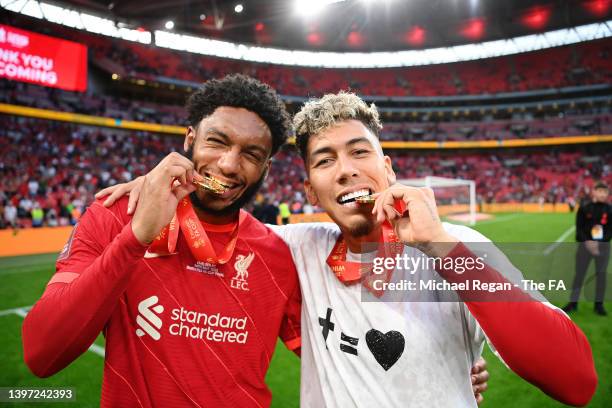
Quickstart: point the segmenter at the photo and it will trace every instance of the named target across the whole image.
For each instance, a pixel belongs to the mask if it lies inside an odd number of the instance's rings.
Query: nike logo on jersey
[[[160,257],[174,255],[177,253],[167,254],[162,254],[154,253],[150,252],[147,250],[144,255],[144,258],[147,259],[155,258]]]

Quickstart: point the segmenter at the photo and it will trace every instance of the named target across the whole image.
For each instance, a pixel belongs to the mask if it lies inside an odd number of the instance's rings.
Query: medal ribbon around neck
[[[348,261],[346,260],[347,250],[347,245],[342,233],[338,238],[326,261],[328,265],[340,281],[347,285],[363,281],[362,284],[371,292],[378,297],[382,296],[383,291],[374,289],[373,285],[376,280],[390,281],[394,268],[390,269],[386,268],[382,274],[367,273],[372,271],[373,264]],[[391,225],[387,220],[382,225],[382,232],[379,242],[377,257],[389,257],[394,258],[403,251],[404,244],[400,242]],[[405,212],[405,203],[398,199],[395,203],[395,207],[401,215]]]
[[[159,235],[155,238],[150,247],[149,250],[160,255],[169,255],[175,253],[179,230],[182,230],[190,250],[197,261],[205,262],[213,264],[226,264],[232,256],[237,242],[240,219],[243,218],[241,213],[238,221],[230,234],[230,240],[218,257],[210,240],[207,235],[205,230],[197,216],[188,197],[184,197],[177,207],[177,211],[169,225],[163,228]]]

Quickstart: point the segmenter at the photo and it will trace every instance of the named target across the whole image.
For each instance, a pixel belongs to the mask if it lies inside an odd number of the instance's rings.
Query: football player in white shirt
[[[378,254],[363,247],[368,243],[385,242],[412,258],[423,256],[454,259],[474,255],[467,247],[468,243],[489,243],[486,238],[472,229],[440,222],[432,190],[411,188],[396,184],[389,157],[384,156],[377,136],[381,127],[376,109],[368,106],[355,95],[340,93],[309,102],[295,118],[297,144],[304,159],[308,178],[304,185],[310,202],[324,208],[336,223],[298,224],[274,228],[289,246],[299,273],[303,297],[302,320],[301,405],[305,407],[339,407],[404,406],[467,407],[476,405],[470,379],[470,369],[481,353],[485,337],[512,370],[554,398],[571,405],[585,405],[593,395],[597,382],[590,346],[584,334],[562,313],[547,303],[534,301],[518,289],[510,298],[521,301],[508,302],[508,297],[494,303],[496,293],[480,302],[465,297],[465,292],[457,291],[463,301],[439,302],[446,295],[435,290],[421,292],[416,300],[408,290],[395,293],[378,289],[369,276],[363,277],[360,264],[367,264]],[[420,268],[414,274],[395,269],[391,276],[394,282],[412,279],[445,281],[459,284],[473,276],[472,270],[460,275],[450,268]],[[507,278],[488,265],[477,277],[496,283]],[[375,205],[358,204],[355,197],[375,192]],[[134,187],[133,183],[113,191],[115,197]],[[398,201],[405,204],[398,212]],[[508,266],[502,261],[498,269]]]
[[[378,135],[381,125],[375,107],[367,105],[354,94],[340,93],[308,102],[295,117],[296,141],[306,167],[305,189],[310,202],[325,209],[335,223],[297,224],[274,229],[289,244],[299,273],[303,296],[301,404],[310,407],[430,406],[443,407],[475,406],[469,379],[470,368],[481,351],[485,337],[512,370],[554,398],[569,405],[586,405],[593,395],[597,382],[590,346],[582,331],[562,312],[543,300],[540,294],[527,294],[514,286],[504,295],[487,292],[483,295],[465,290],[456,292],[463,301],[439,302],[445,295],[435,290],[421,291],[416,298],[409,290],[397,294],[378,290],[371,275],[363,277],[364,268],[354,269],[359,262],[372,262],[378,253],[367,248],[367,243],[404,243],[397,251],[413,259],[424,257],[455,260],[477,257],[468,247],[472,243],[484,243],[495,257],[481,269],[474,267],[459,271],[452,267],[422,268],[411,274],[396,268],[392,273],[393,281],[411,280],[443,280],[458,285],[476,277],[490,284],[506,284],[520,275],[503,255],[490,250],[492,246],[486,237],[467,227],[441,223],[432,190],[396,184],[390,158],[383,154]],[[374,194],[375,202],[369,205],[360,203],[357,197]],[[390,276],[381,275],[383,282]]]

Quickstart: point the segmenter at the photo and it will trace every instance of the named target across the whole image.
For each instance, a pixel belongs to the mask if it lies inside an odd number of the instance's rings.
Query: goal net
[[[417,187],[428,187],[433,189],[436,199],[439,214],[454,220],[474,225],[477,219],[476,194],[475,182],[471,180],[445,178],[441,177],[428,176],[423,178],[407,179],[398,180],[405,185]]]

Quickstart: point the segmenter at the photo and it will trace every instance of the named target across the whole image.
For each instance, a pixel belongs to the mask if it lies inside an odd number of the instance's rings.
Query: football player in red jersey
[[[23,323],[24,360],[35,375],[47,377],[63,369],[88,349],[101,331],[107,337],[101,405],[110,407],[131,406],[245,406],[264,407],[270,404],[271,394],[264,380],[278,337],[291,349],[300,352],[300,292],[294,264],[287,246],[270,230],[241,209],[257,190],[269,167],[271,158],[285,141],[290,131],[289,117],[281,100],[271,88],[249,77],[236,75],[206,83],[188,99],[189,125],[184,142],[192,160],[177,153],[170,153],[146,176],[138,207],[132,216],[127,215],[128,201],[125,197],[106,209],[99,200],[91,205],[74,230],[73,235],[58,259],[56,272]]]

